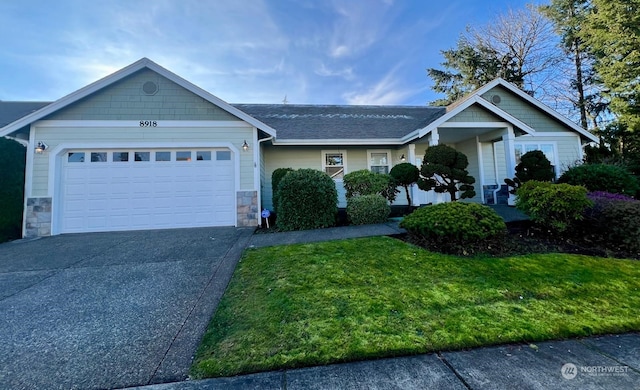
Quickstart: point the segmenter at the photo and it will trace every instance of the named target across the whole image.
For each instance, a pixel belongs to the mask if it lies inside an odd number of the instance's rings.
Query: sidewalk
[[[463,351],[421,355],[270,372],[231,377],[147,386],[138,389],[153,390],[258,389],[414,389],[488,389],[640,389],[640,333],[630,333],[573,340],[544,342],[533,344],[514,344]]]
[[[257,389],[479,389],[640,389],[640,332],[571,340],[542,342],[533,344],[512,344],[461,351],[445,352],[305,368],[284,370],[231,377],[163,384],[140,387],[135,389],[154,390]],[[338,239],[399,234],[404,232],[395,221],[384,224],[340,227],[314,230],[264,234],[254,234],[249,241],[248,247],[256,247],[325,241]]]

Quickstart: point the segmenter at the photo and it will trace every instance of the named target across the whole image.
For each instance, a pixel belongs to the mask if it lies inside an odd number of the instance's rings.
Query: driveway
[[[181,380],[186,377],[195,350],[253,229],[225,228],[198,228],[165,230],[64,235],[0,244],[0,388],[23,389],[86,389],[113,388]]]

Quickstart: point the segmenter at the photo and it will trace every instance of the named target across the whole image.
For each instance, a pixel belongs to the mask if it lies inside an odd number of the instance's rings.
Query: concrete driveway
[[[194,352],[253,229],[225,228],[198,228],[169,230],[63,235],[27,241],[0,244],[0,388],[23,389],[86,389],[113,388],[181,380],[186,377]]]

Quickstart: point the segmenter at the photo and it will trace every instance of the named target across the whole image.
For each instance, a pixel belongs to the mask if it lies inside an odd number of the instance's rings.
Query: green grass
[[[391,238],[376,237],[312,244],[274,247],[247,251],[240,263],[199,348],[192,370],[194,377],[224,376],[260,371],[481,346],[509,342],[536,341],[606,333],[640,330],[640,317],[636,314],[640,303],[640,261],[616,260],[564,254],[537,254],[500,258],[464,258],[433,253]]]

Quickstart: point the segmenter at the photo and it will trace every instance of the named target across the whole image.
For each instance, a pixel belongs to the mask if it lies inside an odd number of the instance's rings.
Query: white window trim
[[[321,156],[322,172],[326,172],[326,167],[328,167],[328,165],[326,165],[326,155],[328,154],[341,153],[343,158],[343,176],[347,174],[348,173],[347,166],[347,154],[346,150],[322,150],[321,152]],[[342,181],[342,179],[332,179],[335,181]]]
[[[560,161],[558,151],[558,146],[556,141],[543,141],[539,140],[531,141],[522,141],[518,140],[514,142],[514,146],[523,145],[536,145],[538,149],[536,150],[540,150],[540,145],[544,144],[553,146],[553,153],[554,161],[551,162],[554,167],[555,167],[555,171],[556,179],[559,178],[560,171],[559,168]]]
[[[371,161],[371,157],[372,153],[387,153],[387,162],[386,166],[388,167],[388,172],[390,172],[392,167],[393,167],[393,159],[392,154],[390,149],[369,149],[371,150],[367,150],[367,167],[370,172],[372,166]]]

